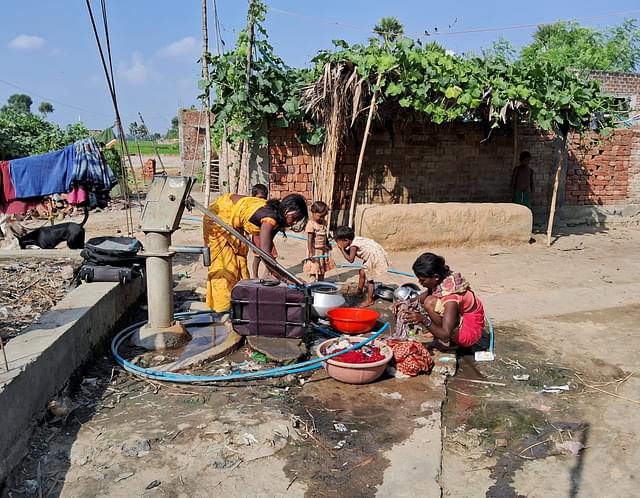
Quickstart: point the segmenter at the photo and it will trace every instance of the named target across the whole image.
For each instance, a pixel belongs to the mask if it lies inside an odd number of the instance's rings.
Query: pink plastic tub
[[[385,344],[379,340],[375,340],[370,344],[379,347],[381,352],[385,357],[385,359],[371,363],[360,363],[360,364],[340,362],[339,356],[334,359],[329,359],[323,363],[326,372],[333,378],[341,382],[352,384],[366,384],[375,381],[381,376],[385,369],[387,364],[393,356],[392,350]],[[323,342],[317,348],[317,352],[318,356],[325,356],[325,351],[328,346],[337,340],[341,339],[345,339],[354,344],[361,342],[367,337],[357,336],[338,338],[334,338]]]

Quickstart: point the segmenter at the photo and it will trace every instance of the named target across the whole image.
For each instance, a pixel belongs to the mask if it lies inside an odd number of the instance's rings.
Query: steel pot
[[[313,299],[313,303],[312,308],[319,317],[326,317],[327,312],[333,309],[338,308],[344,305],[345,301],[344,297],[340,292],[340,286],[330,282],[317,282],[308,286],[311,292]]]
[[[417,285],[412,283],[408,283],[400,286],[394,292],[394,299],[397,301],[403,301],[415,298],[420,294],[420,287]]]
[[[388,301],[394,301],[394,292],[398,286],[394,284],[377,284],[373,295]]]

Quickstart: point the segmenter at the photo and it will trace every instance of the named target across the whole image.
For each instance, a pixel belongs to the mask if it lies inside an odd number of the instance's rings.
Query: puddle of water
[[[221,344],[228,338],[231,328],[223,324],[217,315],[211,314],[203,314],[182,322],[191,336],[191,340],[186,345],[170,352],[177,355],[176,361],[182,361],[209,350]]]

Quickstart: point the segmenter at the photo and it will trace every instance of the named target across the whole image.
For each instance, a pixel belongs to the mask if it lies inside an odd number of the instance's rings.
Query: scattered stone
[[[37,491],[39,487],[39,484],[37,480],[33,479],[29,479],[24,481],[24,485],[26,494],[29,495],[34,495]]]
[[[508,442],[507,439],[499,438],[500,439],[496,439],[495,444],[496,447],[506,447],[508,446]]]
[[[245,445],[250,446],[253,444],[258,444],[258,441],[254,435],[250,433],[246,432],[242,435],[242,439]]]
[[[512,376],[514,380],[519,381],[527,381],[530,379],[530,375],[528,374],[522,374],[520,375],[514,375]]]
[[[403,396],[398,392],[393,392],[391,393],[378,393],[382,396],[390,399],[397,400],[402,400],[403,398]]]
[[[67,396],[60,396],[60,397],[50,400],[47,406],[50,412],[55,416],[61,418],[65,418],[70,414],[73,409],[73,404],[71,399]]]
[[[556,449],[564,453],[569,453],[576,456],[583,450],[587,447],[579,441],[565,441],[561,443],[555,443]]]
[[[68,280],[69,280],[73,279],[74,275],[74,268],[71,266],[67,265],[60,268],[60,275],[63,279]]]
[[[114,481],[116,483],[117,483],[135,475],[135,472],[129,472],[125,473],[122,473],[118,475]]]
[[[149,440],[145,439],[137,439],[137,440],[125,442],[122,446],[121,450],[123,455],[129,457],[141,457],[145,456],[149,453],[151,448]]]

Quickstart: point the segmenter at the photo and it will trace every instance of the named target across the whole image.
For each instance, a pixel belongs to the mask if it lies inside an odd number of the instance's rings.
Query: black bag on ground
[[[138,256],[138,252],[142,249],[142,245],[139,240],[129,237],[113,237],[106,236],[92,238],[85,242],[85,246],[81,253],[86,263],[97,265],[124,266],[131,266],[135,264],[142,264],[144,258]]]
[[[120,266],[98,265],[89,263],[85,263],[81,267],[78,274],[79,279],[86,282],[115,282],[126,283],[130,282],[135,278],[141,275],[141,270],[140,265],[136,264],[132,267]]]

